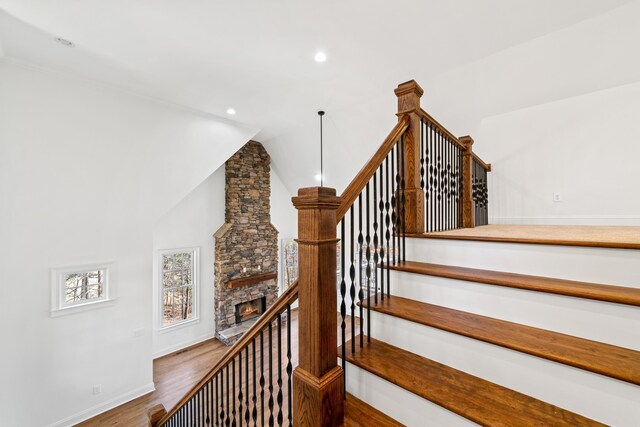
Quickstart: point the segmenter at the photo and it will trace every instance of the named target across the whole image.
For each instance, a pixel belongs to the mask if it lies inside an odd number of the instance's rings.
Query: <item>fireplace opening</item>
[[[236,304],[235,309],[236,325],[260,316],[266,309],[266,297],[264,296],[260,298],[238,304]]]

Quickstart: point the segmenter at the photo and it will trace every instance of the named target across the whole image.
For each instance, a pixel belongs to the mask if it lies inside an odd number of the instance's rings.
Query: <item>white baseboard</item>
[[[211,332],[189,340],[184,341],[174,345],[162,349],[154,352],[153,357],[155,359],[185,348],[199,343],[215,337],[215,332]]]
[[[640,226],[640,216],[635,216],[611,215],[609,216],[556,216],[520,217],[519,216],[509,217],[493,217],[489,218],[489,224],[518,224],[541,225],[572,225],[623,226]]]
[[[151,383],[133,390],[111,399],[105,402],[80,412],[64,419],[48,425],[47,427],[63,427],[72,426],[100,414],[139,397],[149,393],[155,391],[155,387],[153,383]]]

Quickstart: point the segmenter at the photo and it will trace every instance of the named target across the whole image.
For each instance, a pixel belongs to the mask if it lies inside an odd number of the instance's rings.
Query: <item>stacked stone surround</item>
[[[235,325],[235,308],[236,304],[265,296],[267,308],[271,306],[279,294],[277,278],[233,289],[227,289],[227,282],[232,279],[277,271],[278,265],[278,232],[271,223],[270,210],[270,157],[262,145],[254,141],[250,141],[231,157],[225,164],[226,187],[225,223],[215,234],[215,297],[216,336],[228,345],[233,343],[239,336],[232,339],[221,336],[220,332]]]

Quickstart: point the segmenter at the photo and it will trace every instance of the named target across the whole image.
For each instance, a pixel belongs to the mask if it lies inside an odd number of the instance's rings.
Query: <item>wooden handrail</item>
[[[491,172],[492,169],[491,164],[488,164],[486,163],[474,152],[472,155],[475,161],[482,167],[486,170],[486,171]]]
[[[430,123],[436,127],[444,134],[449,138],[460,148],[464,150],[466,146],[458,140],[460,139],[454,135],[435,119],[424,110],[420,108],[420,115]]]
[[[378,168],[392,149],[397,141],[407,129],[409,125],[409,120],[408,116],[404,116],[399,121],[373,156],[368,161],[343,192],[341,196],[341,203],[337,211],[337,222],[339,223],[350,208]]]
[[[276,316],[286,309],[287,305],[293,303],[298,297],[298,281],[296,280],[275,302],[243,335],[239,340],[230,347],[224,355],[204,377],[160,420],[154,426],[159,426],[168,421],[183,406],[210,380],[214,377],[252,341]]]

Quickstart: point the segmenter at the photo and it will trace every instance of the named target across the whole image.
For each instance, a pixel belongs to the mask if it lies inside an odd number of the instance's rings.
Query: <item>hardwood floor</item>
[[[199,344],[154,360],[153,373],[156,390],[153,392],[110,410],[77,425],[84,427],[123,426],[148,426],[147,410],[161,402],[168,411],[216,364],[229,348],[215,338]],[[297,349],[298,345],[297,334],[297,311],[292,311],[291,335],[292,361],[293,367],[297,366],[298,360]],[[286,345],[285,338],[286,327],[283,323],[283,368],[286,366]],[[284,391],[284,402],[287,402],[287,391],[285,386]],[[276,334],[274,329],[274,350],[277,346],[275,338]],[[346,333],[349,335],[351,322],[347,322],[349,329]],[[361,404],[354,406],[361,409]],[[265,333],[265,349],[267,347]],[[283,376],[287,372],[283,369]]]
[[[596,226],[530,225],[487,225],[473,228],[469,228],[412,236],[443,239],[465,240],[541,244],[631,249],[640,249],[640,227],[628,226]]]

